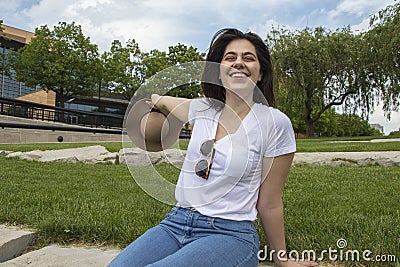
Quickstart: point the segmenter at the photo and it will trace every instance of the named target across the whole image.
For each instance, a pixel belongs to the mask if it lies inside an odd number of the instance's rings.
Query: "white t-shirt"
[[[235,133],[230,134],[215,142],[215,154],[208,180],[198,177],[194,171],[197,161],[208,158],[200,153],[200,146],[205,140],[214,139],[221,111],[217,111],[209,106],[205,99],[200,98],[191,100],[188,117],[190,123],[193,127],[192,135],[188,147],[187,152],[177,184],[175,195],[178,205],[186,207],[193,207],[204,215],[240,221],[246,220],[255,221],[257,214],[256,207],[262,171],[262,157],[273,157],[294,152],[296,148],[294,133],[291,123],[288,117],[278,110],[261,104],[255,103]]]

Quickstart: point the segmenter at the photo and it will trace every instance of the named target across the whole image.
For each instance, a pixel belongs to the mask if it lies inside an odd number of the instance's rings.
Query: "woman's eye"
[[[235,58],[233,57],[226,57],[225,60],[230,61],[235,60]]]
[[[256,60],[252,57],[245,57],[244,59],[247,61],[253,61]]]

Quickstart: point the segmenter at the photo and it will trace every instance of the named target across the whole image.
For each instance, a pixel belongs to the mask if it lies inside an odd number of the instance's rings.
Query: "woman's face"
[[[260,65],[254,45],[249,41],[245,39],[237,39],[230,42],[225,49],[220,68],[220,77],[224,87],[233,91],[248,89],[253,89],[257,82],[261,80],[262,76]]]

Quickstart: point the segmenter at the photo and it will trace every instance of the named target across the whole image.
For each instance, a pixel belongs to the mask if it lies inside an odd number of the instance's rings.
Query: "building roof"
[[[7,38],[11,40],[19,42],[25,44],[29,43],[32,38],[34,37],[34,33],[20,29],[10,26],[2,24],[1,26],[3,30],[4,31],[0,32],[0,36]]]

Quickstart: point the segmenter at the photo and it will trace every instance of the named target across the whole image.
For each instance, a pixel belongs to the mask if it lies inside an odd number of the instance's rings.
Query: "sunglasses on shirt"
[[[212,165],[215,152],[214,146],[215,144],[215,139],[210,139],[212,140],[207,140],[202,143],[200,147],[200,151],[203,156],[206,156],[206,159],[202,159],[197,162],[195,166],[195,171],[196,175],[202,178],[207,180],[208,179],[211,168]],[[209,161],[208,158],[210,157],[211,154],[211,157]]]

